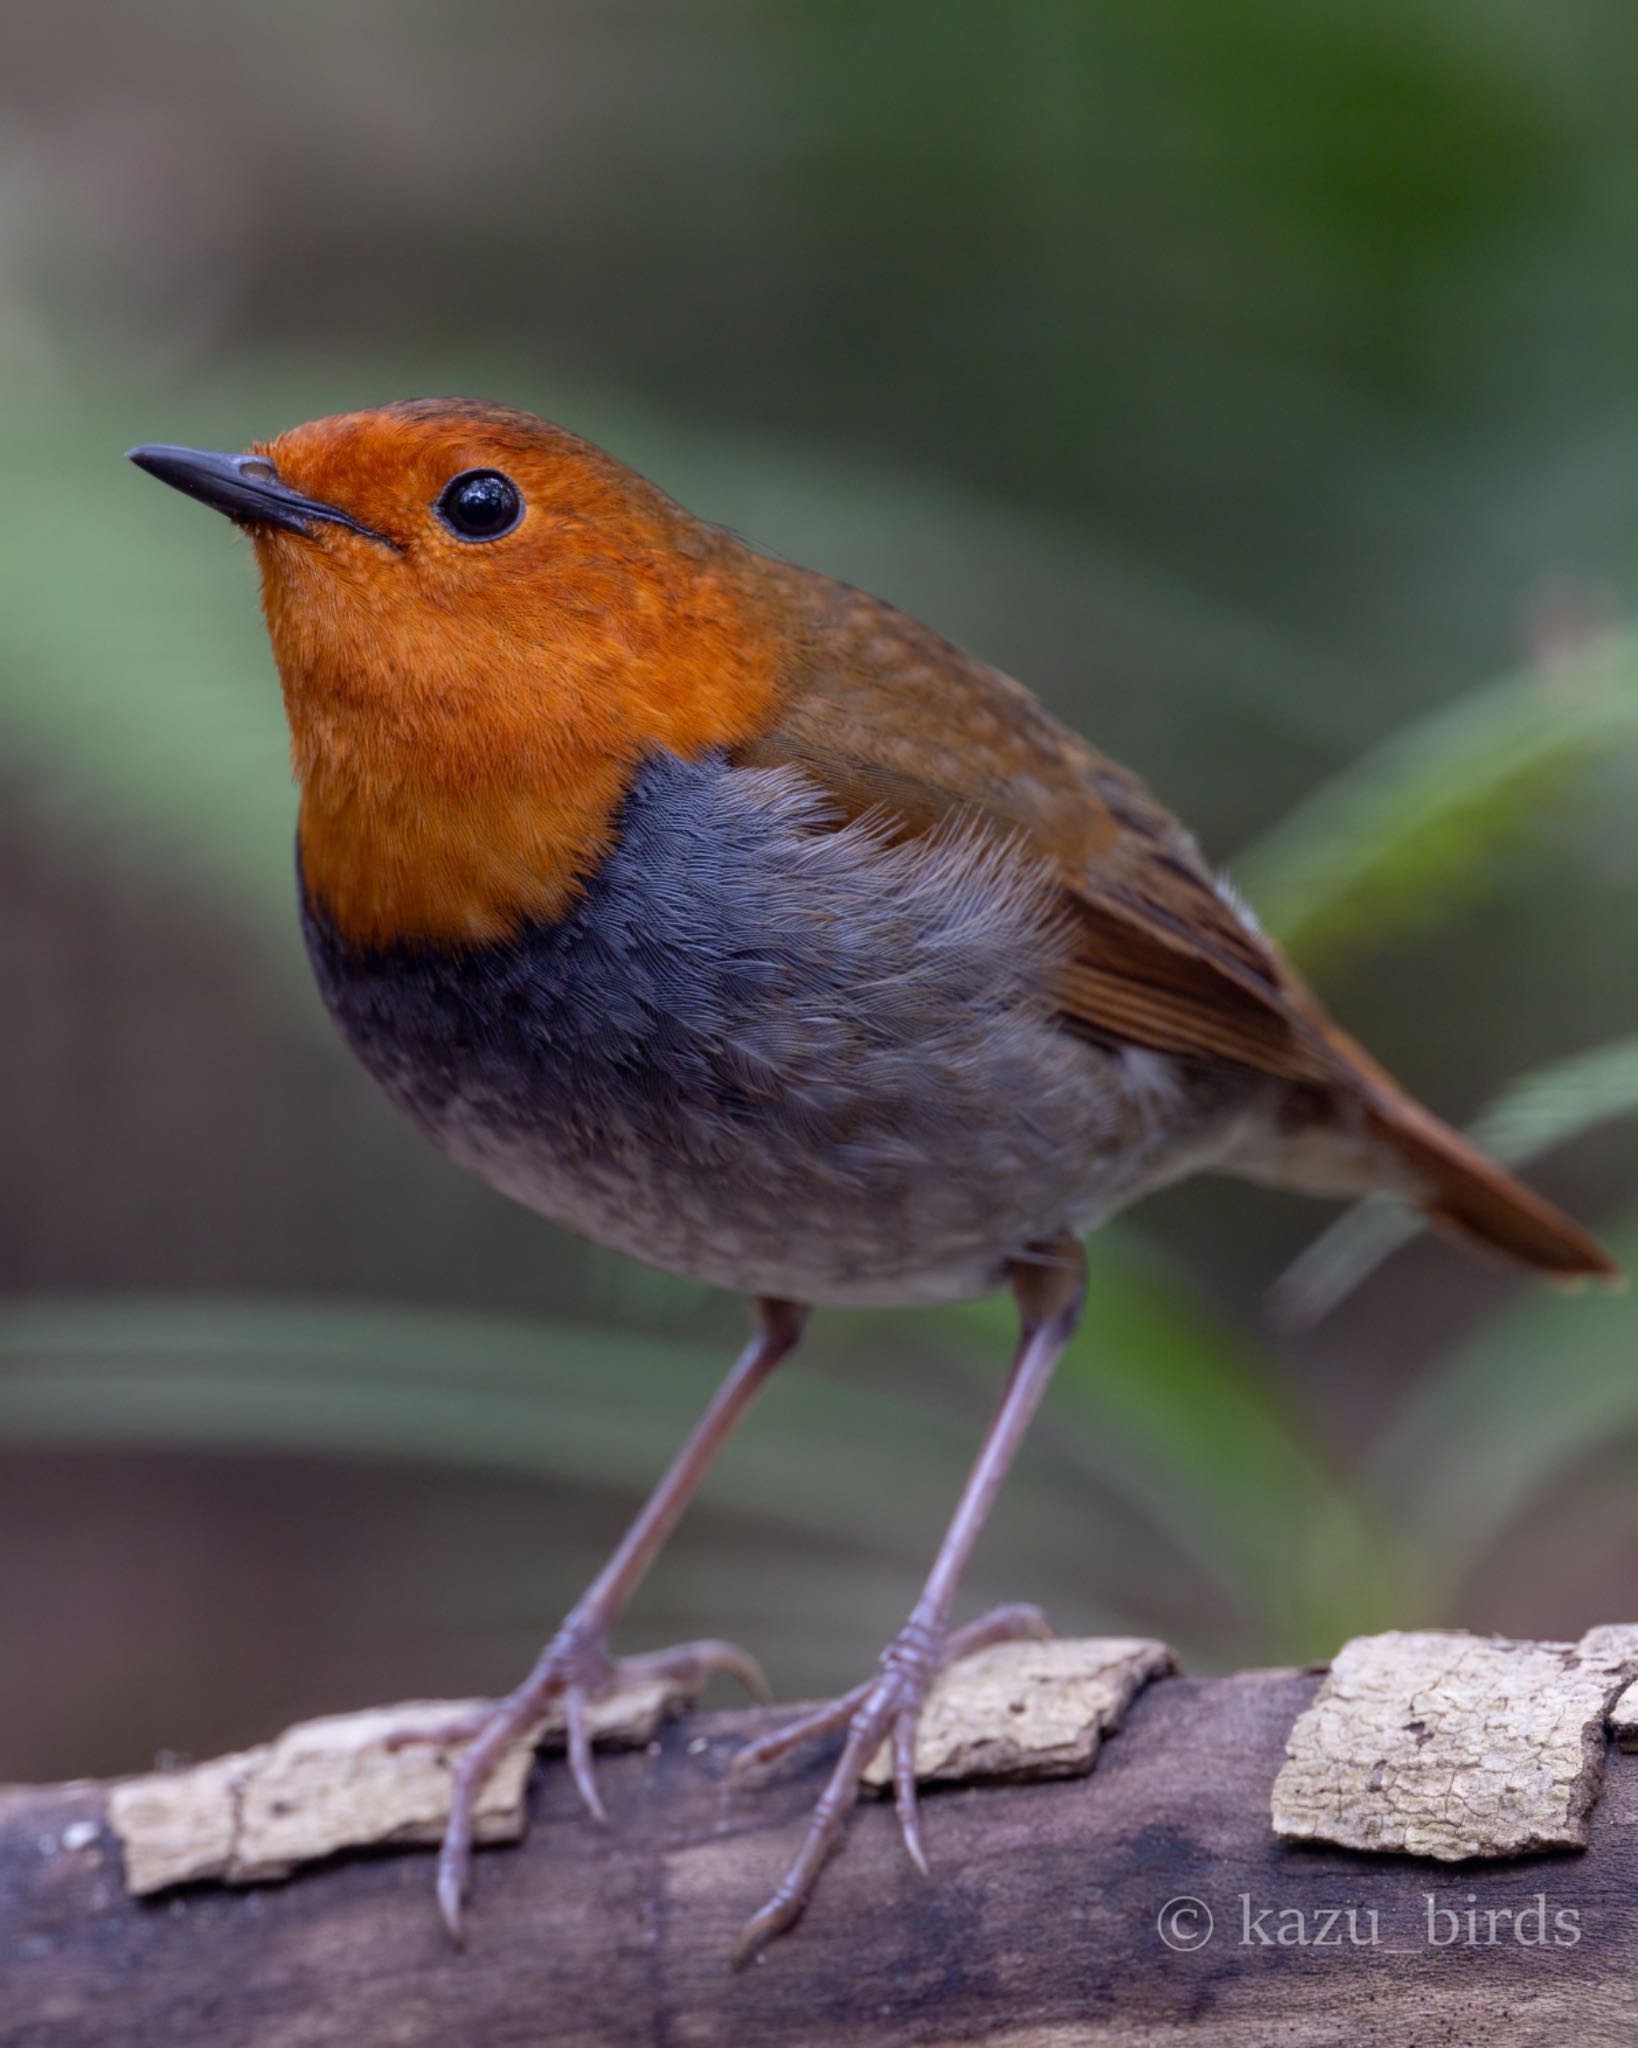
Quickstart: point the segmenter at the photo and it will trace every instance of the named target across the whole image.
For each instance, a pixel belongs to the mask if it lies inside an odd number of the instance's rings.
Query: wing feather
[[[1068,1027],[1185,1058],[1231,1060],[1296,1081],[1334,1077],[1338,1070],[1311,999],[1283,960],[1221,890],[1188,833],[1140,781],[1064,728],[1020,686],[879,601],[833,585],[833,613],[790,682],[773,728],[735,753],[747,765],[794,764],[820,786],[838,823],[869,813],[899,839],[920,838],[963,817],[1027,847],[1053,869],[1075,943],[1057,995]]]

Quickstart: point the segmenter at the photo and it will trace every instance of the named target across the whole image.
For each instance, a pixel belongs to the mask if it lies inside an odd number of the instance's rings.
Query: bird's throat
[[[561,919],[610,849],[623,788],[617,765],[604,761],[572,790],[543,791],[519,786],[360,789],[323,773],[309,779],[303,791],[298,837],[303,884],[345,942],[367,951],[405,943],[461,948],[506,940],[526,926]]]

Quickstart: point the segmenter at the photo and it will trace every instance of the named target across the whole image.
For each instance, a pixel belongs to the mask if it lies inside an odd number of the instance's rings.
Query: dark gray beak
[[[155,477],[246,526],[272,526],[310,536],[316,523],[338,524],[392,548],[397,545],[333,506],[306,497],[282,484],[272,463],[264,457],[158,444],[128,450],[128,459]]]

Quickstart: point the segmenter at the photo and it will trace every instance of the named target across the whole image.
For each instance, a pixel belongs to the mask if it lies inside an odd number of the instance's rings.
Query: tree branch
[[[1270,1795],[1296,1718],[1314,1700],[1316,1675],[1271,1672],[1212,1679],[1161,1677],[1136,1696],[1089,1777],[929,1791],[924,1817],[934,1882],[911,1869],[884,1803],[864,1807],[799,1929],[740,1977],[725,1966],[737,1930],[779,1878],[822,1777],[823,1757],[745,1784],[725,1777],[737,1744],[777,1719],[768,1712],[715,1713],[667,1725],[650,1747],[601,1760],[610,1831],[585,1820],[564,1770],[549,1763],[535,1776],[527,1840],[479,1856],[467,1952],[452,1950],[433,1911],[430,1856],[402,1851],[346,1854],[260,1889],[195,1886],[142,1902],[128,1897],[104,1785],[84,1784],[0,1794],[0,2042],[7,2048],[239,2048],[408,2048],[430,2043],[522,2044],[733,2043],[735,2048],[881,2048],[966,2042],[1123,2048],[1196,2040],[1218,2048],[1362,2048],[1383,2041],[1624,2044],[1638,2036],[1638,1757],[1612,1751],[1585,1851],[1453,1864],[1278,1841],[1270,1825]]]

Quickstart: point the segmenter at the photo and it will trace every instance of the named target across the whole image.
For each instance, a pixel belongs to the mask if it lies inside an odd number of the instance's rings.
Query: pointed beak
[[[128,459],[151,475],[246,526],[270,526],[309,536],[318,524],[337,524],[394,549],[397,545],[338,508],[304,496],[280,482],[274,464],[263,456],[216,452],[157,443],[128,450]]]

